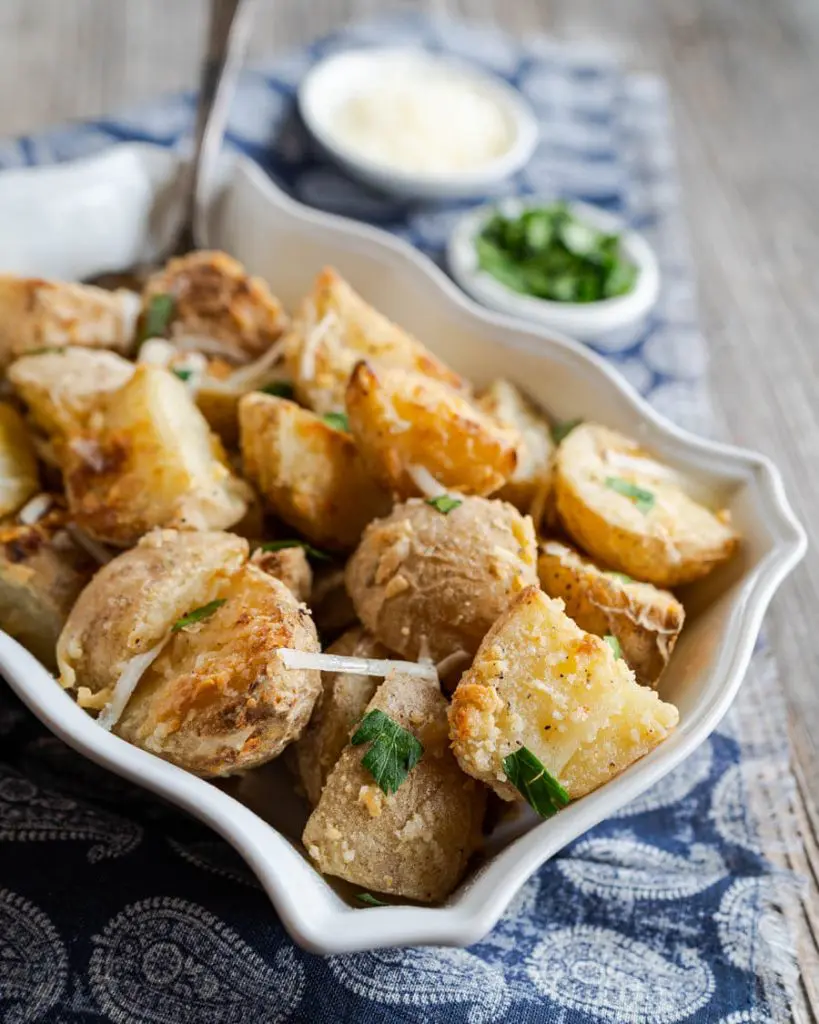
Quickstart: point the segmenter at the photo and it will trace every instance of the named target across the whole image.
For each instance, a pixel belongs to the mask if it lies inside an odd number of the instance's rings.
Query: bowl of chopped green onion
[[[639,324],[655,304],[659,293],[659,270],[656,256],[647,241],[618,216],[588,204],[522,197],[474,208],[464,215],[449,238],[448,261],[453,277],[468,294],[487,307],[529,319],[584,340]]]

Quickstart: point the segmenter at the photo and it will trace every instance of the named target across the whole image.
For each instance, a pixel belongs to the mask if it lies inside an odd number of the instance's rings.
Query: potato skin
[[[40,490],[38,463],[32,441],[21,416],[11,404],[0,401],[0,516],[8,515],[15,512]]]
[[[666,738],[678,722],[677,708],[661,701],[656,692],[638,684],[625,661],[616,658],[607,642],[583,631],[564,614],[562,601],[551,599],[534,586],[523,591],[489,630],[469,670],[463,675],[455,691],[449,712],[451,744],[462,770],[491,786],[505,800],[523,799],[504,774],[504,758],[525,746],[539,759],[547,771],[564,786],[573,800],[599,787]]]
[[[739,538],[727,522],[727,513],[715,514],[685,494],[670,471],[649,459],[635,442],[605,427],[588,423],[577,426],[559,446],[556,458],[555,489],[558,517],[572,539],[595,559],[634,578],[661,587],[672,587],[700,579],[735,552]],[[618,477],[652,492],[656,504],[646,513],[641,512],[630,498],[619,494],[605,483],[610,477]],[[619,468],[625,461],[626,471]]]
[[[363,358],[373,361],[375,365],[401,367],[442,381],[459,390],[466,389],[463,380],[439,360],[422,344],[369,305],[331,268],[326,268],[317,276],[313,291],[303,301],[286,338],[286,359],[299,401],[319,414],[344,410],[346,386],[356,363]]]
[[[668,591],[659,589],[650,584],[623,580],[619,574],[604,570],[572,548],[558,541],[544,541],[538,559],[538,573],[542,589],[551,597],[564,599],[566,613],[581,629],[598,636],[613,635],[619,641],[624,659],[634,671],[638,682],[644,685],[655,686],[671,655],[684,622],[685,614],[682,604]]]
[[[363,716],[381,681],[375,677],[344,673],[322,673],[322,692],[315,706],[308,728],[293,748],[296,770],[311,806],[317,805],[326,780],[348,743],[351,733]],[[326,653],[348,656],[383,659],[392,657],[391,653],[362,627],[357,626],[345,633],[326,649]]]
[[[388,648],[413,661],[425,652],[436,662],[461,649],[472,656],[492,623],[522,589],[536,582],[536,543],[532,521],[505,502],[466,496],[459,506],[445,515],[421,499],[412,499],[395,507],[389,516],[370,524],[346,567],[346,584],[361,622]]]
[[[154,527],[189,529],[225,529],[240,521],[248,510],[249,496],[247,485],[230,471],[222,446],[195,405],[183,383],[170,372],[142,364],[122,388],[102,396],[89,418],[87,428],[68,437],[59,448],[69,505],[77,524],[97,539],[119,546],[129,546]]]
[[[350,428],[371,474],[400,499],[420,495],[422,491],[412,474],[413,466],[425,469],[441,486],[441,491],[452,489],[466,493],[486,495],[498,490],[515,470],[519,435],[501,426],[462,396],[441,382],[399,369],[374,369],[364,361],[356,365],[346,391],[346,402]]]
[[[55,497],[55,508],[33,525],[24,525],[11,521],[0,526],[0,627],[18,640],[50,670],[55,666],[55,647],[66,620],[76,600],[93,575],[98,566],[83,549],[76,546],[66,530],[67,516]]]
[[[122,289],[110,291],[94,286],[17,277],[13,275],[0,275],[0,369],[28,351],[71,345],[95,348],[107,348],[126,354],[132,347],[139,300],[135,293]]]
[[[57,351],[25,356],[18,359],[8,368],[7,375],[18,395],[27,406],[31,420],[48,434],[59,437],[82,430],[99,396],[123,386],[133,375],[134,365],[114,352],[76,347],[67,347]]]
[[[307,602],[312,589],[313,573],[303,548],[297,546],[270,551],[266,551],[260,548],[253,552],[250,562],[264,572],[284,583],[300,602]]]
[[[553,460],[555,449],[550,426],[544,415],[509,380],[499,379],[494,381],[480,397],[479,406],[503,425],[517,432],[520,440],[517,446],[517,464],[514,472],[496,496],[511,503],[522,512],[531,514],[537,530],[542,519],[548,515],[552,500]]]
[[[171,294],[176,302],[170,326],[171,335],[203,336],[223,342],[227,351],[239,362],[245,362],[262,354],[275,342],[287,326],[287,318],[282,306],[270,292],[266,283],[260,278],[249,275],[242,265],[224,252],[203,250],[190,253],[170,260],[163,269],[150,277],[143,292],[143,318],[155,295]]]
[[[366,524],[389,508],[389,497],[368,477],[351,436],[329,425],[313,413],[288,400],[252,392],[240,401],[240,431],[245,473],[259,490],[271,511],[295,528],[318,547],[341,551],[350,550],[357,543]]]
[[[229,533],[156,530],[142,538],[138,544],[101,568],[80,595],[72,609],[58,642],[57,655],[61,684],[68,689],[79,683],[95,694],[114,687],[126,662],[156,645],[179,618],[219,597],[227,582],[247,560],[248,542]]]
[[[174,633],[166,647],[143,676],[114,731],[124,739],[202,777],[224,776],[261,765],[277,755],[304,730],[322,686],[318,670],[287,670],[275,653],[281,647],[317,652],[320,648],[310,614],[282,582],[247,564],[231,577],[220,594],[225,603],[205,620]]]
[[[395,793],[387,798],[361,763],[367,747],[346,746],[332,771],[303,833],[303,843],[321,872],[338,876],[366,889],[403,896],[425,902],[440,902],[452,892],[464,874],[469,858],[480,843],[486,790],[462,774],[448,746],[445,700],[435,682],[392,673],[377,690],[366,710],[380,710],[418,738],[424,747],[424,755]]]

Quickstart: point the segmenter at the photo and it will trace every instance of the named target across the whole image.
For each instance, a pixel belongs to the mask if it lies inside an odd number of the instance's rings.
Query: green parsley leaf
[[[615,657],[619,659],[623,657],[620,643],[617,637],[611,634],[607,634],[603,636],[603,640],[611,647]]]
[[[218,608],[225,604],[226,599],[216,599],[200,607],[193,610],[175,622],[171,628],[171,632],[177,632],[189,625],[197,623],[205,620],[215,613]]]
[[[282,398],[292,400],[294,396],[294,388],[291,382],[283,380],[276,380],[258,389],[263,393]]]
[[[551,426],[551,434],[553,441],[556,445],[561,443],[573,430],[584,421],[580,418],[568,420],[556,423]]]
[[[181,380],[184,382],[188,381],[192,377],[193,371],[189,369],[176,368],[172,368],[172,372]]]
[[[619,572],[615,571],[606,571],[605,575],[613,578],[618,580],[623,583],[627,583],[634,582],[633,578],[624,573]]]
[[[329,412],[323,416],[324,422],[335,429],[342,431],[349,432],[349,422],[346,413],[338,412]]]
[[[171,294],[160,293],[152,297],[147,309],[142,317],[137,342],[141,344],[150,338],[164,336],[175,311],[176,300]]]
[[[510,783],[515,787],[539,815],[543,818],[551,817],[570,802],[570,797],[565,789],[546,769],[537,757],[527,747],[523,746],[503,760],[504,770]]]
[[[375,907],[381,907],[389,905],[367,892],[362,892],[357,894],[357,899],[362,903],[368,906]]]
[[[296,539],[284,539],[266,542],[260,545],[260,550],[267,552],[273,552],[289,548],[300,547],[304,550],[307,556],[318,561],[332,561],[331,556],[315,548],[306,542]]]
[[[395,722],[380,710],[373,710],[365,714],[351,740],[353,745],[371,742],[370,748],[362,759],[362,765],[369,770],[376,782],[385,794],[390,795],[395,792],[405,780],[409,772],[420,761],[424,748],[416,737]]]
[[[434,508],[441,513],[445,515],[463,504],[462,500],[445,493],[435,497],[426,499],[426,503]]]
[[[655,503],[655,497],[653,492],[644,489],[620,477],[608,477],[605,482],[606,487],[632,500],[636,507],[641,513],[646,514],[652,509]]]

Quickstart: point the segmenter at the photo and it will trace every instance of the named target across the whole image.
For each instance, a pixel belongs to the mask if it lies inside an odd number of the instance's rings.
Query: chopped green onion
[[[323,416],[324,422],[335,429],[342,431],[349,432],[349,422],[346,413],[338,412],[329,412]]]
[[[631,499],[641,513],[646,514],[654,507],[655,497],[653,493],[638,486],[620,477],[608,477],[605,482],[606,487],[627,498]]]
[[[193,373],[192,369],[185,369],[173,367],[172,371],[181,381],[186,382],[190,379]]]
[[[445,515],[458,507],[463,503],[461,499],[457,499],[448,494],[443,494],[435,497],[426,499],[426,503],[434,508],[441,513]]]
[[[176,301],[173,295],[162,293],[152,296],[147,309],[144,313],[138,334],[137,341],[139,345],[150,338],[164,336],[174,314]]]
[[[315,548],[308,543],[297,539],[284,539],[266,542],[260,545],[260,550],[267,552],[273,552],[290,548],[299,547],[303,549],[308,557],[320,561],[332,561],[331,556]]]
[[[504,770],[509,781],[542,818],[551,817],[570,802],[569,794],[561,784],[546,769],[540,761],[527,747],[523,746],[503,759]]]
[[[175,622],[171,628],[171,632],[177,632],[189,625],[197,623],[205,620],[214,614],[220,607],[226,603],[226,599],[216,599],[200,607],[193,610]]]
[[[615,658],[619,659],[623,657],[622,653],[622,649],[618,638],[610,633],[603,636],[603,640],[610,646],[614,654]]]

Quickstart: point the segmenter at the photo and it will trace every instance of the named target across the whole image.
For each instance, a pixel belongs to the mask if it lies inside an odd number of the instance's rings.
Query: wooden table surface
[[[819,864],[819,622],[819,397],[819,143],[819,4],[811,0],[505,0],[428,0],[410,6],[494,22],[515,33],[535,29],[566,37],[602,38],[615,46],[632,66],[661,72],[672,85],[684,192],[698,272],[702,320],[711,351],[713,387],[733,440],[769,454],[781,466],[789,493],[812,539],[811,552],[774,601],[766,624],[779,661],[788,704],[803,848],[794,865],[816,881]],[[32,130],[73,118],[99,115],[195,84],[207,17],[207,0],[4,0],[0,5],[0,136]],[[400,7],[380,0],[264,0],[252,46],[252,56],[268,55],[307,40],[353,18]],[[819,962],[816,958],[819,910],[815,891],[805,899],[801,957],[803,972],[801,1020],[819,1007]]]

